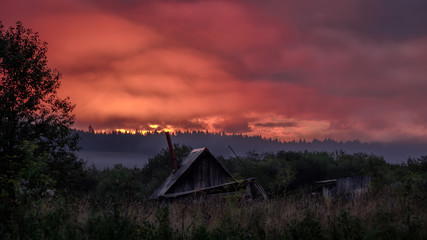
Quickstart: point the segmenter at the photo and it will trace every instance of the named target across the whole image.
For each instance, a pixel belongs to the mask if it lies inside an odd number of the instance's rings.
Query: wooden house
[[[181,166],[174,171],[150,197],[150,199],[172,199],[192,196],[195,197],[206,197],[230,195],[235,195],[246,198],[258,198],[267,199],[267,196],[261,186],[255,183],[255,178],[251,178],[242,180],[238,180],[234,179],[231,173],[212,155],[207,148],[199,148],[192,151],[182,162]]]

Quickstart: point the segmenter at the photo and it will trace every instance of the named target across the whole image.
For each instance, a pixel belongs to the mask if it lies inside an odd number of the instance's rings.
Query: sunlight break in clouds
[[[268,1],[130,1],[65,0],[17,1],[4,0],[0,4],[0,21],[7,26],[13,26],[16,21],[22,21],[24,25],[39,32],[41,39],[48,42],[50,64],[63,74],[60,96],[69,96],[76,105],[77,128],[84,129],[90,124],[100,131],[107,129],[124,131],[197,130],[214,132],[239,133],[290,140],[294,139],[333,138],[339,140],[359,139],[368,141],[427,140],[427,112],[423,103],[427,101],[427,67],[427,53],[426,2],[419,0],[410,1],[386,0],[371,2],[331,0],[329,4],[314,0],[301,2],[272,0]]]

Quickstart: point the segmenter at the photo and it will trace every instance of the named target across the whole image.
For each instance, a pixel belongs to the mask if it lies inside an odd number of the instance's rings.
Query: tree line
[[[361,152],[382,156],[387,162],[394,163],[404,163],[409,157],[416,158],[426,154],[425,149],[425,144],[421,143],[397,143],[362,142],[358,140],[346,141],[336,141],[332,139],[315,140],[309,141],[303,140],[282,142],[275,139],[266,139],[259,136],[248,136],[237,134],[231,135],[207,132],[177,132],[172,134],[172,142],[196,148],[207,147],[214,155],[228,157],[234,156],[227,146],[231,145],[238,155],[242,156],[251,151],[255,151],[261,153],[275,152],[284,150],[289,151],[313,151],[320,152],[325,151],[331,153],[338,151],[343,151],[350,154]],[[165,138],[163,133],[147,133],[146,135],[121,133],[111,134],[95,134],[92,132],[76,131],[81,138],[79,144],[81,151],[96,151],[138,153],[150,156],[153,156],[167,146]]]

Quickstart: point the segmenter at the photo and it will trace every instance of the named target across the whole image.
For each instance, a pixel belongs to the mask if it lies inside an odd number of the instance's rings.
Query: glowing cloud
[[[268,2],[248,1],[130,1],[52,1],[17,1],[5,0],[0,3],[0,15],[4,25],[10,26],[20,19],[26,26],[38,31],[42,39],[49,42],[49,63],[63,73],[61,96],[69,96],[76,105],[77,127],[85,130],[90,123],[99,131],[107,129],[143,134],[154,131],[203,130],[266,136],[284,140],[324,138],[390,141],[395,140],[427,140],[427,112],[423,103],[427,101],[427,67],[427,31],[425,27],[427,2],[415,0],[399,4],[394,1],[363,2],[355,0],[344,1],[334,0],[327,4],[315,0],[299,2],[273,0]]]

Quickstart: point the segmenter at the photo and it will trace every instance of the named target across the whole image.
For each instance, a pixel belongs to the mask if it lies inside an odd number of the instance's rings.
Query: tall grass
[[[7,228],[2,230],[1,237],[5,239],[426,239],[427,235],[426,225],[427,221],[427,214],[424,195],[407,195],[389,191],[351,199],[336,198],[332,199],[314,198],[307,194],[297,194],[266,202],[251,201],[232,198],[204,201],[184,200],[166,204],[158,202],[144,201],[102,203],[102,208],[97,206],[86,197],[77,197],[73,199],[60,198],[38,203],[38,205],[30,205],[24,210],[14,215],[14,224],[6,224]]]

